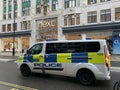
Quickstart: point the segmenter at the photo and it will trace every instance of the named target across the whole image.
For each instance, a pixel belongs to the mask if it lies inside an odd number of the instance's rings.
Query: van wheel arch
[[[31,71],[30,67],[26,64],[22,64],[20,67],[21,74],[26,77],[30,76],[31,75]]]
[[[86,68],[81,68],[83,69],[79,69],[76,74],[76,77],[79,82],[83,85],[92,85],[96,80],[96,79],[92,71]]]

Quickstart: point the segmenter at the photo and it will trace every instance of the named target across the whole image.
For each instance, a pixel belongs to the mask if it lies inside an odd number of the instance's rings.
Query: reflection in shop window
[[[115,8],[115,20],[120,20],[120,6],[119,8]]]
[[[29,49],[29,45],[30,41],[29,37],[21,37],[22,47],[22,49],[27,50]]]
[[[3,44],[2,45],[2,51],[12,51],[13,47],[13,38],[6,38],[2,39]],[[18,51],[18,43],[16,38],[14,45],[15,43],[15,51]]]

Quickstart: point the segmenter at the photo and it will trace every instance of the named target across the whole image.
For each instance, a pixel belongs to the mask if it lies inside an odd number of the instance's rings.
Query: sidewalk
[[[0,61],[8,62],[9,61],[13,61],[17,60],[20,54],[16,53],[15,52],[15,56],[12,56],[12,52],[0,52]]]

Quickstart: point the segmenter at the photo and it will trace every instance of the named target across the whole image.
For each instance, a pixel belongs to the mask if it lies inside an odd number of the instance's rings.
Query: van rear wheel
[[[93,74],[90,70],[84,69],[83,70],[79,70],[77,74],[77,78],[82,85],[90,85],[94,83],[95,82],[95,78]]]
[[[30,76],[31,72],[31,71],[28,65],[23,64],[20,69],[21,72],[23,76],[27,77]]]

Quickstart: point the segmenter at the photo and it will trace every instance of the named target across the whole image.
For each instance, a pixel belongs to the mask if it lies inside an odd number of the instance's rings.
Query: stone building
[[[85,39],[107,39],[107,40],[113,49],[113,46],[115,49],[115,45],[113,43],[114,41],[120,43],[120,1],[118,0],[1,0],[0,7],[0,37],[0,52],[5,51],[12,51],[13,45],[13,41],[14,43],[16,52],[21,52],[22,48],[26,48],[27,49],[35,43],[39,41],[46,40],[58,40],[65,39],[69,40],[76,39],[82,40]],[[117,52],[112,49],[113,51],[111,52]]]

